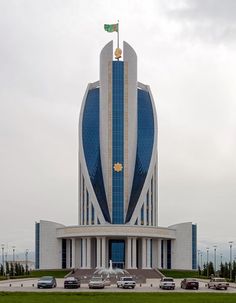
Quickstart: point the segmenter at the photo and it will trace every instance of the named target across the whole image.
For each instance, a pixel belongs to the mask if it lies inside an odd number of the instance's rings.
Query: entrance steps
[[[133,277],[137,284],[138,283],[146,283],[146,279],[160,279],[163,275],[156,269],[127,269],[128,273]],[[95,268],[91,269],[83,269],[79,268],[74,270],[67,276],[74,276],[80,278],[82,284],[83,283],[88,283],[91,278],[96,270]],[[110,278],[112,284],[115,284],[117,279],[114,277]]]

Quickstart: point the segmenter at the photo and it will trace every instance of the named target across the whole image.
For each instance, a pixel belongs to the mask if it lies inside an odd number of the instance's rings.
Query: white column
[[[104,237],[102,237],[102,267],[105,267],[106,265],[106,238]]]
[[[147,208],[146,197],[143,206],[144,204],[144,211],[143,216],[144,226],[148,225],[147,224],[147,215],[146,217],[147,212]]]
[[[148,197],[149,201],[148,200],[149,205],[148,203],[149,207],[149,211],[148,209],[149,213],[149,227],[152,223],[152,210],[151,195],[151,191],[149,188],[149,193]]]
[[[131,239],[129,236],[127,239],[127,269],[133,268],[132,267],[132,260],[131,262],[132,255],[131,250],[132,252],[131,245]]]
[[[84,225],[87,225],[87,202],[88,204],[87,197],[87,192],[85,187],[84,198],[84,203],[85,201],[84,206]]]
[[[147,244],[146,248],[147,254],[147,268],[151,268],[151,239],[147,239]]]
[[[141,211],[139,211],[138,220],[138,224],[140,227],[141,223]]]
[[[159,239],[157,241],[157,268],[159,269],[163,268],[161,266],[161,241],[163,240]]]
[[[87,262],[86,266],[87,268],[91,268],[91,239],[89,236],[87,239]]]
[[[89,225],[93,225],[91,224],[92,220],[91,221],[92,218],[92,208],[91,201],[89,201]]]
[[[142,238],[142,269],[145,269],[147,267],[147,263],[146,260],[147,262],[146,247],[146,238]]]
[[[134,238],[132,240],[132,268],[136,269],[137,267],[137,247],[136,242],[137,244],[137,240],[138,239]]]
[[[96,264],[96,268],[100,268],[101,266],[101,238],[99,237],[98,236],[96,241],[97,247],[97,254],[96,259],[97,257]]]
[[[82,238],[82,268],[86,268],[87,260],[87,245],[86,245],[87,243],[86,238]]]
[[[81,239],[79,238],[78,240],[78,237],[75,241],[75,267],[77,268],[81,267],[81,260],[80,262],[81,258]]]
[[[74,268],[76,267],[75,263],[76,263],[75,257],[76,259],[76,251],[75,238],[72,238],[72,268]]]

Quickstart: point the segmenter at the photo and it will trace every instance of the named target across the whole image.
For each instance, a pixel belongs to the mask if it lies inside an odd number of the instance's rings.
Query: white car
[[[208,288],[223,289],[227,290],[228,286],[229,288],[229,282],[228,284],[224,278],[211,278],[211,279],[208,284]]]
[[[117,287],[120,288],[118,287],[123,288],[135,288],[136,284],[136,283],[133,279],[132,277],[121,277],[119,281],[117,281]]]
[[[162,277],[160,281],[159,288],[164,289],[170,289],[174,290],[175,288],[175,283],[173,278],[171,277]]]
[[[105,287],[105,283],[103,279],[101,278],[103,277],[99,277],[95,276],[96,277],[92,277],[91,280],[90,280],[88,285],[90,289],[93,288],[100,289],[101,287],[101,289]]]

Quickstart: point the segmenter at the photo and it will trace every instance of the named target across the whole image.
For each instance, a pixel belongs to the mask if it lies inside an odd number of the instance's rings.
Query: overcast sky
[[[120,41],[125,40],[134,48],[138,56],[138,80],[150,85],[156,104],[158,119],[159,183],[159,224],[164,227],[178,222],[191,221],[198,224],[199,248],[205,252],[207,246],[213,251],[212,245],[218,245],[218,253],[228,248],[228,241],[233,240],[236,248],[236,160],[236,1],[232,0],[152,0],[97,1],[65,0],[0,0],[0,187],[0,241],[10,248],[15,245],[17,251],[34,250],[34,222],[42,219],[55,221],[68,225],[77,225],[78,122],[80,106],[87,84],[99,79],[99,55],[103,46],[112,39],[116,40],[116,33],[106,33],[103,28],[103,23],[114,23],[120,19]]]

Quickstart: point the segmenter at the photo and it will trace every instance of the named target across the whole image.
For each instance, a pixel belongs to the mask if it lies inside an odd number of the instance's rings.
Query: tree
[[[4,273],[3,272],[3,265],[1,263],[0,268],[0,274],[2,277]]]
[[[208,270],[209,276],[214,275],[215,275],[213,263],[211,262],[209,262],[208,266]]]
[[[6,268],[5,272],[6,270],[6,275],[10,274],[9,273],[9,263],[7,261],[5,264]]]

